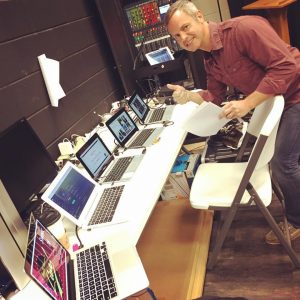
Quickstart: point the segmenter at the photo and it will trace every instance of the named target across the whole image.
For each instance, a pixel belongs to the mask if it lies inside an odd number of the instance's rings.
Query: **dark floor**
[[[260,212],[256,208],[249,211],[240,211],[236,216],[228,235],[217,263],[212,271],[207,271],[204,292],[204,296],[209,296],[236,297],[241,296],[251,300],[300,300],[300,270],[295,269],[289,257],[281,245],[276,246],[264,244],[264,234],[269,231],[269,226]],[[270,211],[276,220],[280,220],[280,208],[278,200],[274,200],[270,206]],[[300,258],[300,238],[293,242],[293,246]]]

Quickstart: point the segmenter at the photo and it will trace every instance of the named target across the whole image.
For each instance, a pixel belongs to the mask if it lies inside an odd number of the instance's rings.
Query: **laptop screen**
[[[125,146],[126,142],[133,136],[138,129],[136,125],[132,119],[127,112],[123,109],[121,109],[106,122],[106,125],[121,146]]]
[[[35,233],[34,236],[32,252],[32,257],[30,275],[44,290],[48,295],[57,300],[65,300],[69,299],[68,295],[67,264],[69,260],[69,256],[67,252],[64,248],[46,228],[36,219]]]
[[[64,168],[59,172],[61,172],[59,180],[53,182],[48,189],[51,189],[48,198],[72,216],[77,219],[79,218],[95,187],[95,184],[89,180],[74,168],[73,168],[71,164],[66,164]]]
[[[24,270],[25,268],[26,273],[30,275],[32,258],[33,248],[34,244],[35,230],[36,224],[35,226],[36,220],[33,214],[34,213],[31,213],[28,227],[27,240],[27,245],[25,259]]]
[[[138,93],[136,92],[134,92],[132,96],[130,98],[128,102],[128,104],[133,111],[141,121],[144,121],[150,109],[149,108]]]
[[[110,163],[113,158],[111,153],[97,133],[95,133],[79,150],[76,154],[76,156],[91,176],[94,178],[98,177],[105,169],[106,166]]]

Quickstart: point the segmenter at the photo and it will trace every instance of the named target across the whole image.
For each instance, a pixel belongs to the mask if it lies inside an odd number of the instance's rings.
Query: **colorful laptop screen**
[[[36,224],[31,267],[31,275],[36,281],[53,299],[60,300],[68,300],[67,271],[68,256],[66,251],[46,228],[37,220]]]

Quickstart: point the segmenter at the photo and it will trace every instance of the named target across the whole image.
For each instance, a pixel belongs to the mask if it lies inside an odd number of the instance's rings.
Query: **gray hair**
[[[166,14],[164,22],[166,26],[167,26],[171,18],[174,14],[177,11],[181,11],[194,18],[196,18],[196,14],[198,10],[198,9],[194,3],[189,0],[179,0],[177,1],[171,5]]]

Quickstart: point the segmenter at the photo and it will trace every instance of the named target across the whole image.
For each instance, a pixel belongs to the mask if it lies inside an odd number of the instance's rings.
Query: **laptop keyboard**
[[[102,242],[102,244],[92,247],[81,252],[77,254],[77,261],[79,281],[80,298],[81,300],[92,299],[110,299],[117,296],[117,292],[113,276],[105,242]]]
[[[114,215],[117,206],[121,196],[124,189],[124,185],[119,185],[121,186],[115,186],[104,189],[104,190],[99,201],[97,206],[88,225],[94,225],[99,224],[106,223],[111,221]]]
[[[150,123],[153,122],[161,121],[166,108],[164,107],[160,108],[158,108],[152,111],[151,116],[149,120]]]
[[[134,157],[126,157],[118,159],[112,168],[109,172],[107,176],[105,177],[104,182],[117,181],[121,179],[127,168],[131,162],[133,158]]]
[[[152,128],[150,129],[144,129],[141,131],[139,133],[136,137],[132,143],[130,143],[130,147],[138,146],[142,146],[152,133],[155,129],[156,128]]]

